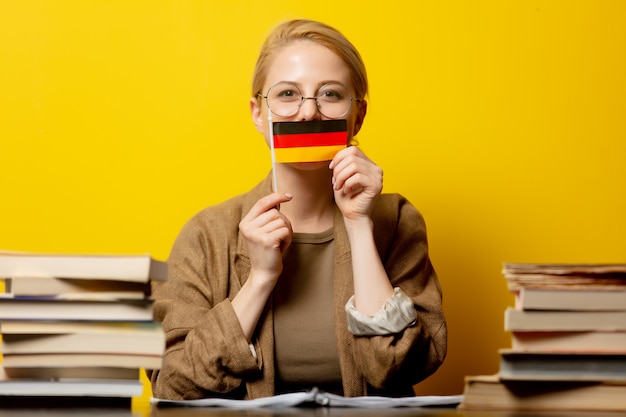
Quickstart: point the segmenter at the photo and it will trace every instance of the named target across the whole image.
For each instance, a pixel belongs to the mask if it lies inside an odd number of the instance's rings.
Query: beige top
[[[291,245],[285,254],[283,262],[283,272],[277,283],[273,293],[274,315],[275,359],[277,392],[290,392],[306,390],[316,386],[326,390],[341,391],[341,373],[336,338],[334,332],[333,293],[333,260],[334,256],[333,229],[318,233],[294,233]]]

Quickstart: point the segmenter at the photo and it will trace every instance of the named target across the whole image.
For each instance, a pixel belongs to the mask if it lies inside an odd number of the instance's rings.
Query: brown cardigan
[[[272,307],[269,301],[258,324],[253,340],[258,359],[254,358],[230,302],[238,292],[249,274],[250,265],[244,240],[238,230],[238,224],[258,199],[271,192],[271,175],[247,193],[201,211],[184,226],[173,247],[168,262],[170,270],[168,282],[154,286],[156,320],[163,322],[167,343],[162,369],[150,373],[154,397],[172,399],[191,399],[215,396],[239,398],[258,398],[274,394],[274,347]],[[335,226],[334,313],[344,395],[353,396],[372,394],[396,396],[413,394],[412,386],[434,372],[443,361],[446,354],[447,330],[442,307],[441,289],[428,255],[426,231],[423,218],[407,200],[396,194],[383,194],[377,200],[372,214],[375,238],[380,257],[394,287],[400,287],[413,300],[417,314],[417,322],[400,333],[382,336],[355,336],[348,332],[344,306],[354,291],[350,247],[341,212],[335,208]]]

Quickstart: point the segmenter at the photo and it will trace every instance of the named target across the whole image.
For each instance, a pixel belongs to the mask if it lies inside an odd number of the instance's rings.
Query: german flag
[[[337,152],[346,147],[348,138],[346,120],[317,120],[305,122],[273,122],[273,145],[276,162],[288,163],[303,162],[312,162],[332,160]]]

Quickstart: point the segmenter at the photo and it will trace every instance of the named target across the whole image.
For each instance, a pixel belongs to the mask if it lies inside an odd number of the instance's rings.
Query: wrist
[[[272,291],[275,284],[278,278],[275,274],[269,273],[265,271],[257,271],[252,269],[249,274],[245,285],[249,287],[257,293],[268,293],[268,294]]]
[[[357,218],[348,218],[344,217],[344,222],[346,229],[348,235],[350,239],[357,238],[362,238],[365,236],[371,236],[373,233],[373,222],[370,217],[366,216],[361,216]]]

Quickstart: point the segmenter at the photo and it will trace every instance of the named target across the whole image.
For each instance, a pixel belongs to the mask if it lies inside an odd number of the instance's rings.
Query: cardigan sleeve
[[[375,335],[384,335],[400,332],[407,327],[415,324],[417,314],[414,308],[412,299],[405,294],[399,287],[395,287],[392,296],[387,299],[385,303],[377,313],[373,316],[368,316],[360,312],[356,309],[354,301],[355,297],[354,295],[349,299],[345,306],[347,317],[348,330],[354,335],[360,336]]]
[[[169,270],[168,282],[154,288],[156,320],[162,321],[166,337],[166,349],[162,368],[151,373],[153,395],[158,398],[175,399],[192,399],[218,395],[222,397],[237,396],[245,376],[259,371],[262,366],[262,357],[254,357],[228,297],[231,286],[229,282],[227,237],[216,228],[209,235],[206,224],[207,219],[199,219],[197,215],[183,229],[175,242],[168,260]]]
[[[387,195],[381,199],[373,215],[375,238],[381,259],[393,287],[399,288],[410,298],[415,314],[415,321],[396,333],[384,334],[354,335],[352,345],[353,357],[361,375],[371,388],[367,393],[376,392],[392,395],[400,391],[402,387],[411,387],[437,370],[444,360],[447,350],[447,328],[442,306],[442,291],[436,274],[429,257],[425,222],[420,213],[404,197],[397,195]]]

